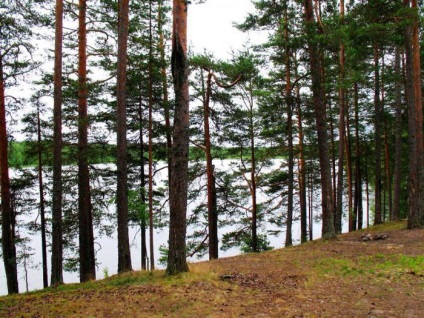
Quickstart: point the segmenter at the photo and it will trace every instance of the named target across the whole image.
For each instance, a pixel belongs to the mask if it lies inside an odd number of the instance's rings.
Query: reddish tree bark
[[[87,7],[86,0],[79,0],[79,49],[78,86],[78,181],[79,232],[80,281],[83,282],[91,280],[95,280],[96,276],[94,244],[93,228],[92,223],[92,214],[89,179],[88,156],[88,123],[87,100],[88,96],[87,81],[87,42],[86,13]]]
[[[407,87],[406,91],[408,104],[408,127],[410,147],[409,158],[408,198],[409,200],[408,223],[408,229],[421,228],[424,226],[424,203],[423,205],[424,196],[423,192],[424,184],[423,153],[423,119],[421,83],[420,48],[418,22],[419,24],[417,0],[404,0],[404,6],[410,6],[414,11],[414,16],[411,25],[406,26],[405,35],[406,63],[406,69]]]
[[[188,271],[188,266],[186,260],[186,224],[187,202],[188,178],[189,123],[189,92],[187,50],[187,1],[183,0],[173,0],[173,22],[172,45],[172,73],[174,85],[175,97],[174,127],[173,134],[172,159],[170,181],[170,212],[169,245],[168,262],[166,272],[170,275]]]

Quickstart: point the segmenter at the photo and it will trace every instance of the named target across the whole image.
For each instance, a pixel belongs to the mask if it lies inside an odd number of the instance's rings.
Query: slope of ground
[[[424,230],[405,231],[405,222],[395,222],[363,231],[340,235],[337,239],[329,241],[318,240],[299,246],[257,254],[251,254],[190,265],[190,273],[167,278],[161,270],[151,273],[134,272],[91,283],[67,285],[54,289],[0,298],[0,317],[7,317],[422,317],[424,310]],[[362,241],[361,237],[367,232],[374,238],[382,233],[389,237],[381,240]]]

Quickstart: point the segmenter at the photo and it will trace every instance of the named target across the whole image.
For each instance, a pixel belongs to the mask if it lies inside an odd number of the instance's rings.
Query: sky
[[[205,49],[216,57],[222,59],[229,59],[231,56],[231,50],[236,51],[242,49],[244,44],[250,39],[254,43],[261,40],[260,35],[255,32],[248,34],[239,31],[232,26],[234,22],[238,23],[242,22],[249,12],[254,12],[254,7],[250,0],[207,0],[202,4],[195,4],[193,0],[189,7],[188,12],[188,43],[195,53],[203,53]]]

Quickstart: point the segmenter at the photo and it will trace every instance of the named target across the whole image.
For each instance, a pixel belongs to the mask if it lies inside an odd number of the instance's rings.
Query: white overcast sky
[[[195,53],[203,53],[205,49],[213,54],[216,58],[226,59],[231,57],[231,51],[241,49],[250,37],[252,44],[261,41],[260,36],[254,32],[249,34],[244,33],[239,31],[232,26],[234,22],[241,23],[249,12],[254,12],[254,7],[250,0],[207,0],[202,4],[195,4],[193,0],[188,10],[188,43]]]

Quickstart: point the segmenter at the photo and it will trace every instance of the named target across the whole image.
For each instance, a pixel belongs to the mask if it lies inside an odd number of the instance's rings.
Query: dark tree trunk
[[[309,191],[308,195],[309,197],[308,214],[309,220],[309,240],[313,241],[313,195],[314,189],[313,174],[312,169],[311,172],[309,174],[309,182],[310,180]]]
[[[216,190],[215,180],[212,160],[211,147],[209,123],[210,102],[212,81],[213,74],[209,70],[207,79],[206,94],[204,102],[204,138],[206,158],[207,182],[207,190],[208,222],[209,248],[209,259],[217,259],[219,250],[218,245],[218,228],[217,223],[218,217],[217,213]]]
[[[38,107],[37,112],[37,141],[38,147],[37,151],[38,159],[38,170],[39,192],[40,207],[41,229],[42,253],[42,263],[43,283],[43,287],[46,288],[48,287],[48,277],[47,254],[46,227],[45,208],[44,190],[43,175],[42,149],[41,142],[42,142],[41,133],[40,114],[40,110]]]
[[[394,221],[399,219],[400,211],[400,198],[401,178],[402,150],[402,96],[401,98],[402,90],[401,60],[401,56],[399,47],[396,47],[395,56],[395,73],[396,77],[395,92],[395,112],[396,110],[395,118],[395,156],[394,179],[394,189],[393,194],[394,198],[393,203],[393,208],[391,216],[391,220]]]
[[[143,129],[143,121],[142,102],[141,97],[138,104],[139,128],[139,139],[140,147],[139,145],[140,159],[140,194],[142,202],[145,203],[146,201],[144,188],[145,184],[145,177],[144,166],[145,162],[144,157],[144,152]],[[141,266],[142,270],[147,270],[147,257],[146,234],[146,230],[147,224],[146,220],[143,215],[140,221],[141,253]]]
[[[364,155],[365,161],[365,176],[366,194],[366,198],[367,206],[366,204],[367,209],[366,213],[367,217],[367,229],[370,225],[370,203],[369,199],[370,195],[369,186],[369,180],[368,165],[367,154],[365,151]]]
[[[148,75],[149,79],[148,88],[149,119],[149,127],[148,131],[149,135],[149,178],[148,188],[149,224],[150,262],[150,266],[151,270],[155,270],[154,245],[154,235],[153,194],[153,45],[152,22],[152,4],[151,0],[149,2],[149,56]]]
[[[120,0],[118,12],[118,53],[117,86],[117,207],[118,229],[118,273],[132,270],[130,249],[128,229],[128,205],[127,162],[127,143],[126,134],[127,130],[126,123],[126,85],[127,79],[126,75],[127,69],[127,52],[129,0]]]
[[[300,200],[301,234],[301,243],[306,243],[308,235],[307,232],[307,204],[306,195],[306,168],[304,152],[304,137],[302,119],[302,114],[300,98],[300,92],[298,86],[296,89],[296,102],[298,121],[298,128],[299,150],[299,196]],[[312,220],[309,221],[311,224]]]
[[[293,122],[292,115],[294,107],[294,99],[292,95],[291,78],[290,55],[289,47],[290,46],[286,45],[285,50],[285,67],[286,87],[285,91],[287,108],[287,127],[288,149],[288,194],[287,211],[286,234],[285,246],[288,247],[293,245],[292,236],[293,210],[294,184],[294,160],[293,137]],[[288,23],[287,8],[285,8],[284,17],[284,37],[287,44],[289,40],[289,32]]]
[[[80,281],[83,282],[91,280],[95,280],[96,275],[95,268],[95,258],[93,230],[89,178],[88,157],[88,125],[87,102],[88,93],[87,84],[87,56],[86,52],[87,42],[86,17],[86,0],[79,0],[79,63],[78,74],[79,78],[78,95],[78,175],[78,185],[79,195],[78,199],[79,213],[79,240],[80,274]]]
[[[54,101],[53,120],[54,124],[53,141],[53,185],[52,228],[52,253],[51,257],[52,261],[51,282],[52,286],[63,284],[63,250],[62,217],[62,128],[62,57],[63,35],[63,0],[56,0],[56,6],[55,19],[56,23],[55,28],[55,50],[54,73]]]
[[[359,111],[358,88],[358,84],[357,81],[354,85],[355,124],[355,183],[354,206],[354,214],[357,215],[358,221],[358,229],[362,229],[363,219],[362,196],[362,185],[361,168],[360,164],[361,160],[360,144],[359,133]]]
[[[15,237],[13,221],[14,220],[13,211],[11,205],[10,182],[9,175],[8,152],[8,145],[6,125],[6,120],[5,89],[3,69],[2,52],[0,52],[0,175],[1,197],[2,227],[2,243],[3,257],[7,283],[8,291],[9,294],[19,293],[19,288],[17,274],[17,263],[15,245],[14,239]]]
[[[222,88],[230,88],[238,83],[241,77],[239,76],[233,83],[226,85],[219,82],[211,69],[207,69],[208,73],[206,86],[206,90],[203,103],[204,123],[204,147],[201,147],[204,149],[206,156],[207,189],[208,224],[209,252],[209,259],[217,259],[219,255],[218,226],[217,198],[216,195],[216,184],[212,159],[210,129],[209,123],[210,113],[210,102],[212,91],[212,78],[214,78],[217,85]],[[204,90],[204,79],[202,73],[202,86]]]
[[[330,111],[329,119],[331,146],[331,168],[332,186],[333,196],[334,212],[335,214],[337,203],[337,182],[336,163],[335,144],[334,123],[334,119],[332,113],[333,113],[331,103],[329,103],[329,113]]]
[[[385,131],[384,135],[384,139],[385,161],[385,173],[386,175],[385,186],[387,194],[387,200],[385,200],[388,204],[388,213],[389,219],[393,212],[392,211],[393,207],[392,202],[392,185],[391,174],[390,163],[389,142],[388,140],[389,136],[389,130],[387,122],[385,119],[384,123],[384,127]],[[384,215],[384,219],[386,219],[386,215]]]
[[[375,83],[374,94],[374,103],[375,113],[374,122],[375,128],[374,132],[375,144],[375,215],[374,224],[382,224],[381,203],[381,117],[380,84],[379,54],[379,49],[378,45],[374,45],[374,79]]]
[[[286,235],[285,246],[287,247],[293,245],[292,236],[293,211],[294,182],[294,153],[293,148],[292,111],[292,98],[291,93],[287,97],[288,101],[287,108],[288,123],[287,121],[288,129],[288,193],[287,212]]]
[[[249,121],[250,137],[250,141],[251,163],[251,183],[250,188],[252,199],[252,252],[259,252],[258,238],[257,231],[258,216],[257,205],[257,198],[256,163],[255,140],[254,124],[253,103],[253,92],[249,90],[250,96],[250,101],[249,99],[250,107]],[[249,86],[252,87],[252,82]]]
[[[348,212],[350,216],[352,226],[351,230],[354,231],[357,229],[357,216],[354,212],[353,208],[352,183],[353,185],[352,176],[352,165],[351,144],[350,121],[349,110],[348,103],[346,106],[346,133],[345,140],[346,158],[347,174],[348,196]]]
[[[189,269],[186,260],[186,224],[187,202],[188,180],[188,160],[189,138],[189,91],[187,53],[187,2],[184,0],[173,0],[173,23],[172,46],[172,72],[176,99],[175,104],[174,126],[173,135],[172,158],[170,181],[170,217],[168,263],[166,273],[170,275],[188,271]]]
[[[312,80],[312,88],[315,111],[318,140],[321,179],[322,203],[322,238],[331,238],[335,236],[334,219],[334,206],[332,186],[330,158],[328,149],[327,122],[325,99],[325,92],[321,72],[321,63],[319,55],[319,51],[314,39],[311,39],[316,32],[316,27],[314,19],[312,1],[310,0],[305,0],[304,3],[305,10],[306,30],[308,37],[308,47]]]

